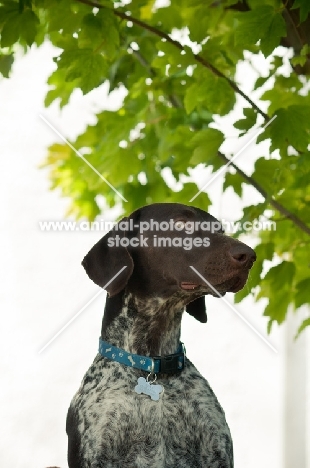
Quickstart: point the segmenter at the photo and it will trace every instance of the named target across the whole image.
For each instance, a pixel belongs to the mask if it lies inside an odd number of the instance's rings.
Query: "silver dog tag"
[[[161,393],[163,392],[163,388],[162,386],[157,384],[153,384],[153,382],[149,382],[146,378],[140,377],[138,379],[138,384],[135,388],[135,392],[138,394],[142,394],[142,393],[147,395],[150,396],[153,401],[158,401]]]

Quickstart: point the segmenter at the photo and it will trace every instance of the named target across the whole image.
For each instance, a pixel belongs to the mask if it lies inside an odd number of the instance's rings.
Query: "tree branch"
[[[234,81],[227,77],[219,70],[198,54],[193,54],[194,60],[210,70],[215,75],[226,80],[229,85],[235,92],[243,97],[266,121],[270,120],[269,116],[265,113],[242,91],[237,85]],[[128,15],[120,11],[113,9],[113,14],[118,17],[124,20],[129,21],[149,31],[155,35],[164,39],[173,45],[181,51],[186,51],[182,45],[182,44],[177,41],[172,39],[169,35],[150,25],[138,19]],[[90,0],[76,0],[77,2],[85,4],[91,6],[95,8],[106,8],[106,7]]]
[[[272,198],[252,177],[246,174],[237,166],[233,163],[229,164],[234,168],[239,175],[240,175],[262,195],[266,201],[278,211],[283,214],[285,218],[289,219],[297,226],[303,231],[309,235],[310,235],[310,228],[300,219],[296,215],[292,213],[277,201]],[[229,163],[231,161],[222,153],[218,151],[218,155],[225,163]]]

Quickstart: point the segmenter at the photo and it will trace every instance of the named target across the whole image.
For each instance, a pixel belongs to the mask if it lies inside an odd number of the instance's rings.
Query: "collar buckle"
[[[152,357],[154,358],[152,359],[158,364],[159,370],[158,368],[158,373],[174,373],[182,371],[184,368],[185,359],[185,355],[183,351],[179,353],[169,355]],[[155,363],[155,368],[157,367]]]

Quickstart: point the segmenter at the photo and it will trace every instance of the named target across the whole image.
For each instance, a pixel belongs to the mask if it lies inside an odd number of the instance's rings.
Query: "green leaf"
[[[280,325],[285,320],[290,302],[291,302],[293,289],[292,284],[296,269],[295,264],[291,262],[283,261],[282,263],[270,269],[261,282],[261,290],[256,298],[266,297],[270,300],[264,312],[265,316],[272,318],[268,328],[269,332],[273,321],[277,321]]]
[[[309,55],[310,53],[310,46],[307,44],[305,44],[302,48],[299,55],[296,56],[291,59],[291,62],[293,66],[299,65],[303,66],[306,63],[307,59],[307,55]]]
[[[13,54],[5,55],[0,54],[0,73],[6,78],[8,78],[11,70],[12,65],[14,61],[14,56]]]
[[[252,174],[252,178],[261,185],[263,189],[272,194],[277,193],[278,187],[281,182],[280,178],[283,170],[283,166],[278,159],[268,159],[261,157],[256,161],[255,166],[254,172]]]
[[[65,0],[49,0],[49,4],[50,8],[44,8],[44,12],[46,16],[45,20],[48,34],[52,38],[52,42],[55,43],[56,38],[59,38],[58,34],[52,36],[51,33],[60,32],[62,37],[72,37],[80,28],[82,20],[85,14],[82,10],[72,3]],[[82,8],[82,5],[78,6]]]
[[[208,129],[201,130],[195,134],[188,144],[190,148],[195,148],[192,156],[190,159],[190,164],[197,165],[200,163],[207,163],[214,158],[218,156],[218,151],[220,147],[224,140],[224,135],[218,130],[211,128],[206,128]]]
[[[310,4],[308,0],[295,0],[294,5],[293,3],[292,9],[296,9],[299,8],[300,10],[300,21],[302,22],[306,20],[310,11]]]
[[[235,193],[240,197],[242,197],[242,183],[244,183],[245,182],[241,175],[237,173],[226,172],[223,184],[223,190],[224,192],[227,188],[232,187]]]
[[[9,0],[5,2],[2,1],[0,7],[0,27],[2,27],[5,23],[7,21],[12,17],[14,17],[18,12],[19,14],[19,8],[18,4],[14,1]]]
[[[202,105],[209,111],[220,115],[224,115],[230,111],[233,107],[235,102],[235,95],[232,89],[224,78],[220,78],[216,76],[209,70],[203,70],[199,76],[199,81],[188,87],[184,99],[184,105],[187,113],[190,114],[195,108],[199,109]]]
[[[21,34],[21,36],[29,46],[34,42],[38,27],[40,23],[38,18],[34,12],[29,9],[23,11],[21,22],[22,20],[20,36]]]
[[[245,118],[239,120],[234,123],[234,127],[245,132],[246,132],[255,125],[257,118],[257,112],[252,108],[244,108],[243,111]]]
[[[204,0],[204,2],[199,1],[187,0],[186,5],[187,7],[189,1],[191,2],[191,6],[198,7],[196,8],[192,8],[187,16],[187,25],[189,29],[190,39],[195,42],[199,43],[203,41],[209,34],[210,28],[215,21],[220,17],[222,10],[221,6],[219,5],[215,8],[210,5],[214,2],[211,0]],[[199,21],[196,19],[199,18]]]
[[[31,9],[26,9],[20,12],[16,3],[16,8],[14,12],[13,8],[8,16],[1,33],[1,47],[7,47],[11,46],[16,43],[19,39],[24,40],[26,44],[30,46],[34,41],[37,31],[39,24],[39,20],[35,13]]]
[[[156,0],[147,0],[149,1],[145,5],[140,8],[140,16],[142,20],[149,20],[152,18],[153,14],[153,9],[155,1]]]
[[[198,188],[196,184],[192,183],[185,183],[182,190],[176,194],[177,196],[174,201],[183,203],[187,205],[189,204],[189,200],[194,196],[196,195],[199,189]],[[201,209],[206,211],[212,203],[209,197],[206,192],[201,192],[197,198],[193,201],[193,206],[194,206]]]
[[[274,122],[270,125],[269,130],[271,138],[271,149],[272,151],[278,148],[283,149],[287,148],[288,145],[293,145],[298,151],[306,151],[309,143],[310,117],[310,106],[293,105],[283,109],[279,109],[277,112],[277,117]]]
[[[280,43],[281,38],[286,36],[286,25],[284,19],[280,13],[276,13],[272,18],[271,22],[268,29],[264,35],[261,40],[261,49],[265,57],[269,56],[273,51]]]
[[[59,68],[66,69],[65,80],[69,82],[77,80],[78,85],[85,94],[100,85],[105,79],[108,73],[108,66],[104,57],[98,54],[94,54],[91,49],[73,49],[64,51],[61,55],[58,64]]]
[[[282,289],[278,290],[276,295],[270,296],[269,302],[265,310],[263,315],[271,318],[270,324],[268,326],[268,334],[271,330],[272,322],[276,321],[279,324],[283,323],[287,315],[289,304],[290,304],[291,296],[286,289],[282,288]]]
[[[281,37],[286,36],[286,27],[285,22],[281,14],[276,12],[272,6],[264,5],[256,8],[251,11],[243,13],[238,17],[240,22],[235,31],[235,43],[237,46],[242,45],[254,45],[261,39],[261,49],[266,58],[280,43]]]
[[[310,318],[308,318],[304,320],[298,329],[296,336],[295,334],[295,339],[297,339],[303,330],[305,330],[306,327],[310,326]]]
[[[310,278],[307,278],[303,280],[296,284],[296,290],[294,302],[295,302],[295,307],[297,308],[303,305],[304,304],[309,304],[310,302],[310,297],[309,293],[310,289]]]
[[[120,44],[119,28],[117,20],[112,10],[106,8],[99,11],[96,16],[101,22],[101,28],[103,36],[102,39],[103,39],[102,48],[104,52],[106,57],[110,60],[114,59]]]
[[[258,77],[254,85],[254,90],[255,90],[261,87],[267,82],[270,77],[269,75],[266,77],[261,77],[263,76]]]
[[[307,60],[307,58],[308,57],[299,55],[300,56],[297,56],[293,57],[290,61],[293,66],[295,66],[299,65],[304,66]]]
[[[262,95],[261,100],[266,101],[271,101],[268,110],[268,115],[273,115],[277,113],[278,109],[285,108],[289,107],[289,106],[298,104],[299,102],[304,101],[299,99],[300,96],[296,94],[296,91],[292,92],[286,88],[284,89],[279,87],[275,87],[274,89],[268,90]]]
[[[255,44],[266,34],[271,23],[274,12],[274,8],[268,5],[264,5],[254,9],[251,11],[243,13],[239,15],[239,24],[235,31],[235,45],[250,45]]]
[[[272,292],[275,291],[279,292],[279,291],[288,289],[292,290],[292,284],[296,269],[294,262],[283,261],[280,264],[270,269],[265,276],[262,281],[262,288],[257,298],[266,297],[270,297]]]
[[[3,15],[5,19],[3,27],[1,33],[1,47],[8,47],[16,43],[20,36],[20,16],[18,4],[14,3],[11,7],[11,10],[7,16]],[[1,16],[2,10],[1,8],[0,13]]]
[[[255,251],[258,259],[262,261],[266,261],[266,260],[270,261],[273,259],[275,252],[275,247],[273,242],[264,242],[255,247]]]
[[[95,50],[103,40],[102,33],[102,23],[100,18],[91,14],[84,16],[81,26],[81,30],[79,34],[78,40],[78,44],[79,48],[84,48],[88,49]]]
[[[262,202],[264,203],[259,203],[255,205],[251,205],[243,208],[243,216],[242,220],[247,221],[252,221],[257,218],[263,213],[265,208],[266,208],[266,202]]]
[[[261,278],[261,274],[263,267],[263,261],[258,259],[254,264],[254,265],[251,270],[246,284],[243,289],[237,292],[234,296],[234,302],[237,303],[241,302],[242,300],[250,294],[254,292],[252,291],[260,284]]]
[[[50,88],[46,95],[44,103],[47,108],[54,101],[59,99],[60,108],[64,107],[68,103],[72,93],[79,85],[79,79],[74,80],[70,82],[65,81],[66,74],[67,70],[65,69],[58,69],[53,72],[48,79],[47,82],[50,86]]]
[[[258,219],[263,215],[265,210],[267,206],[267,202],[265,200],[265,202],[257,204],[258,205],[251,205],[243,208],[243,214],[242,218],[237,222],[241,223],[239,225],[238,233],[242,234],[243,233],[248,233],[248,228],[252,225],[247,223],[252,223],[257,219]]]

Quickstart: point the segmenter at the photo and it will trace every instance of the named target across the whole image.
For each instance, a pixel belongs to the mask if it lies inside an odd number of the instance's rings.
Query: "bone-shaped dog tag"
[[[139,376],[138,380],[138,384],[135,388],[135,392],[138,394],[142,393],[147,395],[150,396],[153,401],[158,401],[160,396],[159,394],[163,391],[163,387],[161,385],[155,384],[149,382],[144,378]]]

